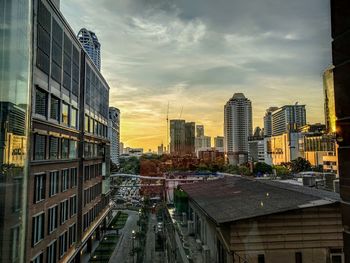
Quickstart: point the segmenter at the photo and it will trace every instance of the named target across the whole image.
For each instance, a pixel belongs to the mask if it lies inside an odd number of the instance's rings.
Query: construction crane
[[[183,106],[182,105],[179,117],[180,120],[182,115],[183,110]]]
[[[167,111],[166,121],[167,123],[167,142],[166,149],[167,147],[166,151],[169,151],[169,102],[168,100]]]

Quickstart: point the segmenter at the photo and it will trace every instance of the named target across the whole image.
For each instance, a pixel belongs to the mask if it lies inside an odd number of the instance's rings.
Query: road
[[[124,227],[120,232],[120,238],[115,250],[114,251],[109,261],[109,263],[114,263],[118,262],[123,263],[131,263],[133,262],[132,258],[129,254],[132,248],[132,243],[131,234],[132,230],[137,230],[138,225],[137,227],[138,216],[139,218],[138,212],[134,211],[129,211],[127,210],[122,212],[128,213],[129,216]]]
[[[155,236],[154,227],[157,223],[157,220],[155,214],[150,214],[150,216],[148,226],[148,230],[146,240],[145,258],[144,262],[147,263],[154,263],[155,261]]]

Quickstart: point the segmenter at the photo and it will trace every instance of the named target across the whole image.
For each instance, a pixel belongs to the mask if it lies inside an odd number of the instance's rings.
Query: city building
[[[199,150],[198,153],[198,158],[205,163],[211,164],[215,163],[219,163],[224,164],[224,157],[225,159],[224,153],[214,149],[208,149],[206,150]]]
[[[184,120],[170,120],[170,153],[174,155],[180,155],[178,156],[189,155],[194,155],[195,153],[195,123],[193,122],[187,122]]]
[[[197,137],[195,139],[195,150],[198,157],[198,151],[201,151],[211,149],[211,138],[210,136],[206,136],[202,135],[203,136]]]
[[[219,151],[222,152],[224,152],[224,137],[222,136],[216,136],[218,137],[214,137],[214,148]]]
[[[224,146],[228,161],[231,164],[242,164],[248,161],[248,137],[252,135],[252,108],[251,101],[245,97],[243,93],[235,93],[231,99],[227,102],[224,108],[224,133],[225,142]]]
[[[123,153],[120,157],[126,158],[131,157],[138,157],[138,158],[142,156],[144,152],[143,148],[135,148],[127,147],[123,149]]]
[[[264,137],[262,136],[252,136],[248,137],[248,143],[249,161],[254,162],[265,162],[265,158],[264,151],[265,150],[264,143]]]
[[[269,180],[257,180],[241,177],[226,177],[220,179],[181,185],[180,189],[182,198],[174,198],[174,204],[176,208],[175,214],[170,208],[167,217],[169,227],[166,230],[167,238],[168,257],[172,257],[176,253],[181,263],[182,255],[187,255],[195,262],[217,262],[221,263],[234,262],[282,262],[292,263],[299,262],[315,262],[319,263],[338,262],[344,262],[341,212],[341,204],[339,194],[322,190]],[[181,242],[180,235],[187,243]],[[175,229],[170,228],[176,222]]]
[[[113,107],[109,107],[108,131],[108,137],[110,141],[110,153],[111,159],[113,163],[119,166],[119,162],[120,148],[119,150],[120,142],[120,110],[117,108]]]
[[[101,46],[95,33],[86,29],[87,28],[83,28],[79,31],[78,36],[78,38],[85,50],[92,60],[97,68],[101,71]]]
[[[350,151],[350,128],[349,124],[350,114],[350,95],[349,91],[350,83],[349,73],[350,67],[350,44],[350,1],[331,0],[331,34],[333,39],[332,44],[332,58],[334,67],[333,71],[334,87],[335,112],[337,140],[338,167],[339,180],[340,184],[339,187],[342,200],[343,230],[345,262],[350,262],[350,218],[349,214],[350,208],[350,197],[349,193],[350,183],[349,177],[350,171],[349,161]]]
[[[272,112],[278,110],[278,107],[271,107],[267,109],[264,118],[264,136],[268,137],[272,136]]]
[[[124,144],[125,143],[121,142],[119,144],[119,152],[121,156],[124,152]]]
[[[266,158],[266,160],[271,159],[273,165],[278,165],[285,162],[289,162],[302,156],[299,148],[300,146],[299,142],[301,134],[297,132],[290,132],[288,133],[284,133],[280,135],[274,136],[267,138],[267,152],[270,156]],[[269,161],[266,161],[267,164]]]
[[[335,108],[334,87],[334,82],[333,71],[334,67],[332,66],[330,67],[324,71],[323,76],[324,98],[324,110],[325,118],[326,132],[329,133],[335,133],[336,129],[336,115]]]
[[[166,151],[166,150],[163,144],[163,142],[159,147],[158,145],[158,149],[157,153],[158,155],[162,155],[167,152]]]
[[[204,134],[204,125],[196,125],[196,137],[200,137],[204,136],[205,132]]]
[[[107,135],[109,91],[109,86],[86,52],[59,10],[59,1],[53,2],[49,0],[21,1],[10,1],[5,5],[6,11],[14,21],[10,21],[4,33],[6,59],[2,59],[0,96],[1,102],[0,124],[1,130],[1,173],[6,175],[1,177],[0,214],[0,262],[79,262],[82,255],[91,251],[92,240],[101,238],[104,232],[103,228],[111,214],[109,178],[109,141]],[[32,32],[33,38],[29,40],[27,32]]]
[[[289,132],[297,132],[300,127],[306,125],[306,114],[305,105],[298,105],[297,103],[294,105],[286,105],[272,112],[272,136],[277,136]]]

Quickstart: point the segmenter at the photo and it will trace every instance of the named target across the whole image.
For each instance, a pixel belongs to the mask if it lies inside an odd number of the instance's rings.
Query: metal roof
[[[209,217],[218,224],[228,222],[257,217],[282,212],[309,207],[313,207],[340,202],[339,194],[331,192],[290,184],[267,180],[257,180],[244,177],[227,177],[211,181],[207,181],[191,184],[181,185],[181,188],[189,195],[189,199],[196,203],[201,210]]]

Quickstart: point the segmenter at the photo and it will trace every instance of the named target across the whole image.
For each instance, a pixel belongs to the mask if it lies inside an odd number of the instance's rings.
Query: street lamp
[[[131,236],[132,240],[132,251],[133,263],[134,263],[135,256],[134,255],[134,244],[135,234],[135,230],[132,230],[132,238]]]

